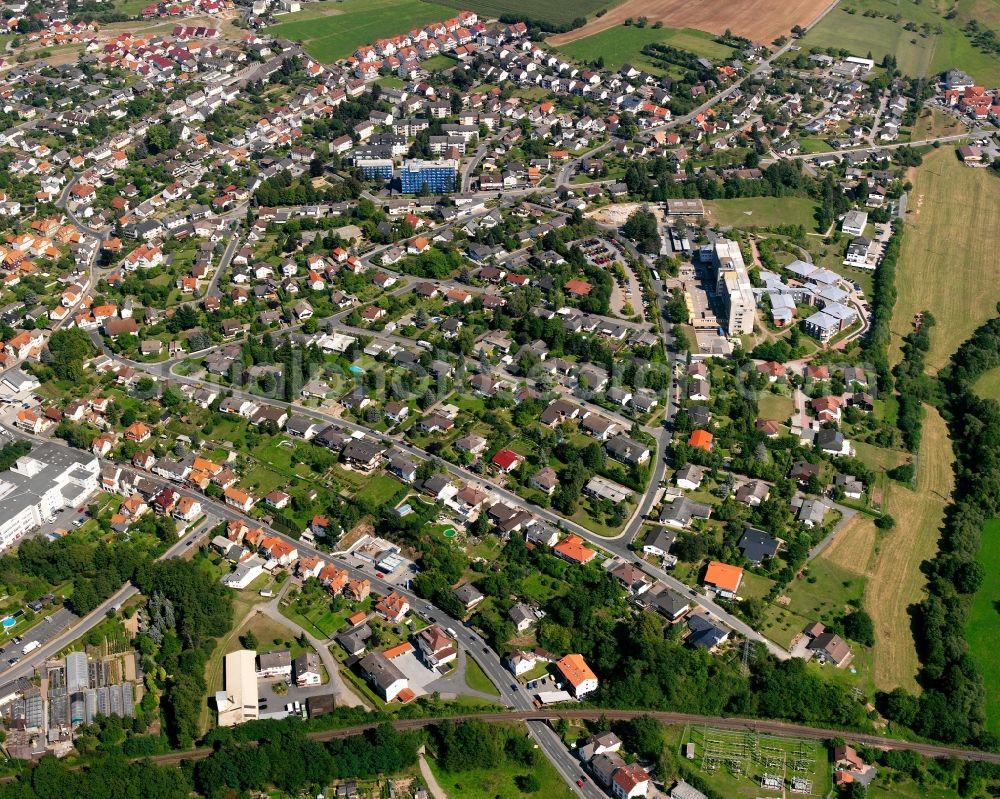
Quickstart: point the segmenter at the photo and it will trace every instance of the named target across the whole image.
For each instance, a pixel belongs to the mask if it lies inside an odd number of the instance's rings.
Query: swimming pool
[[[352,365],[349,367],[349,371],[354,374],[364,374],[366,370],[356,365]]]
[[[5,629],[9,629],[16,625],[16,620],[9,616],[0,621],[0,625]]]

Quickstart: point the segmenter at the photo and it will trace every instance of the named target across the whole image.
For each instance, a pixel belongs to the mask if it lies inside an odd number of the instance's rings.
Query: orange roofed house
[[[703,583],[712,589],[718,595],[725,598],[734,599],[737,595],[743,578],[743,568],[715,561],[711,561],[708,566]]]
[[[567,683],[567,688],[576,698],[580,698],[597,690],[599,680],[580,654],[568,654],[556,662],[556,667]]]
[[[238,509],[244,512],[249,512],[255,503],[254,497],[243,490],[231,487],[224,490],[224,496],[225,504]]]
[[[693,431],[688,442],[689,446],[698,448],[711,453],[713,446],[713,434],[705,430],[698,429]]]
[[[572,563],[576,563],[582,565],[588,563],[596,556],[596,552],[585,546],[583,540],[578,536],[574,534],[570,534],[553,548],[553,552],[558,556]]]
[[[376,612],[387,621],[394,624],[398,623],[403,619],[410,608],[409,603],[406,598],[395,592],[393,592],[388,595],[378,600],[375,604],[374,608]]]

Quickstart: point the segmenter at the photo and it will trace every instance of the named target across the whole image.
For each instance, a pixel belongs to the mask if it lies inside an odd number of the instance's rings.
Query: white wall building
[[[721,239],[715,242],[713,250],[713,264],[715,269],[716,289],[722,299],[727,314],[725,318],[727,334],[731,337],[752,333],[756,316],[756,302],[746,266],[738,243],[727,239]]]
[[[0,474],[0,549],[9,547],[27,533],[55,518],[56,514],[64,508],[84,504],[99,488],[99,461],[92,454],[46,443],[35,446],[29,454],[19,458],[9,470]]]

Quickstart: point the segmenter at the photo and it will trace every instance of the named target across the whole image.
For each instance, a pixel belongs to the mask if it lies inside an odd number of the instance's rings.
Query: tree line
[[[921,664],[919,679],[924,691],[916,698],[899,689],[880,697],[881,711],[893,721],[912,727],[919,735],[995,749],[1000,742],[986,727],[984,678],[972,657],[965,635],[969,606],[984,577],[984,568],[976,558],[982,545],[983,524],[1000,513],[1000,402],[978,396],[974,388],[977,377],[1000,364],[1000,318],[993,318],[978,328],[953,356],[950,363],[939,375],[943,414],[947,422],[956,458],[953,503],[948,507],[937,554],[922,566],[928,578],[927,596],[912,608],[913,628]]]

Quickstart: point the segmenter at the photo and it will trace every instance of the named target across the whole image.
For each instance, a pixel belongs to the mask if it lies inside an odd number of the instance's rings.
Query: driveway
[[[502,701],[499,696],[470,688],[466,682],[466,675],[468,652],[464,647],[460,645],[458,657],[455,662],[454,668],[446,675],[434,681],[427,685],[427,692],[437,692],[444,698],[448,699],[453,698],[460,694],[477,697],[492,702],[498,703]]]
[[[298,634],[303,634],[322,660],[329,676],[329,682],[325,685],[317,687],[316,693],[333,693],[338,706],[344,705],[353,707],[366,706],[359,696],[349,689],[341,676],[338,663],[329,650],[329,642],[321,641],[279,612],[278,603],[292,581],[286,581],[285,586],[281,592],[269,602],[256,608],[256,612],[262,613],[288,627]],[[295,688],[296,691],[309,690]]]

